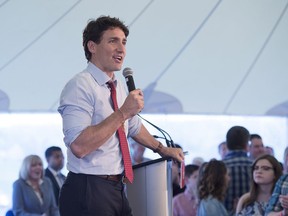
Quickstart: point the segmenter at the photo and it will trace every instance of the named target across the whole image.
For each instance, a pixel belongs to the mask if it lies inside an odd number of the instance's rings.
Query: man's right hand
[[[136,89],[132,91],[131,91],[125,100],[124,104],[121,106],[120,111],[122,112],[125,119],[125,120],[130,118],[134,116],[140,112],[144,107],[144,97],[143,93],[140,89]]]

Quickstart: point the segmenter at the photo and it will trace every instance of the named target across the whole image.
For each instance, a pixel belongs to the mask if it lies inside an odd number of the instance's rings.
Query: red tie
[[[133,173],[132,166],[128,144],[124,130],[124,126],[122,124],[122,126],[118,128],[117,133],[119,138],[120,148],[122,153],[123,163],[124,163],[125,177],[130,181],[128,182],[132,183],[134,178]],[[116,90],[113,82],[108,82],[109,88],[110,86],[111,96],[114,108],[114,112],[118,110],[118,106],[116,96]]]

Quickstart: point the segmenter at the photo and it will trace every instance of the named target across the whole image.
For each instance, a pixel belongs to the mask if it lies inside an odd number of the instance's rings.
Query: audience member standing
[[[218,152],[221,158],[222,161],[224,158],[228,152],[227,144],[225,140],[224,142],[221,142],[218,146]]]
[[[251,134],[250,137],[249,154],[250,159],[253,161],[258,157],[264,154],[265,154],[265,150],[261,135],[255,134]]]
[[[48,166],[45,170],[45,176],[49,178],[51,180],[55,197],[56,203],[58,206],[59,193],[62,186],[66,178],[65,175],[62,174],[61,171],[64,165],[64,157],[61,148],[56,146],[51,146],[53,147],[49,147],[45,152],[45,156],[48,164]]]
[[[56,204],[54,195],[52,190],[52,186],[51,182],[48,178],[44,177],[43,169],[43,165],[42,161],[40,157],[36,155],[30,155],[25,157],[22,163],[19,175],[19,179],[14,182],[13,187],[13,205],[12,209],[15,216],[29,215],[38,216],[59,216],[59,212]]]
[[[199,166],[190,164],[185,166],[185,182],[186,188],[184,192],[179,194],[173,198],[173,216],[196,216],[197,208],[196,196],[197,192],[197,183]]]
[[[270,146],[265,146],[265,153],[270,155],[275,156],[274,149]]]
[[[243,195],[240,199],[238,203],[236,212],[238,216],[245,216],[262,215],[264,216],[267,205],[270,198],[276,182],[282,174],[282,168],[280,164],[274,156],[268,155],[263,155],[257,158],[254,162],[252,166],[252,174],[253,178],[251,180],[251,187],[249,192]]]
[[[229,150],[223,161],[228,169],[231,178],[225,199],[224,203],[226,208],[230,214],[234,214],[237,204],[239,198],[245,193],[249,192],[249,186],[251,175],[251,167],[252,163],[250,159],[248,158],[247,153],[248,143],[250,135],[249,136],[249,131],[245,128],[241,126],[234,126],[229,129],[226,135],[226,139],[228,150]]]
[[[197,183],[198,194],[199,204],[197,212],[197,216],[228,216],[228,213],[224,206],[222,202],[223,202],[228,185],[230,178],[226,167],[223,161],[220,161],[213,159],[206,163],[201,166]]]

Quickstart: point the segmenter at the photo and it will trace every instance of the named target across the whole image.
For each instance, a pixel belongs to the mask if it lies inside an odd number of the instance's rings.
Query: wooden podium
[[[134,174],[134,180],[133,184],[127,184],[127,196],[134,216],[172,216],[172,191],[172,162],[171,158],[162,158],[153,160],[140,164],[133,166]]]

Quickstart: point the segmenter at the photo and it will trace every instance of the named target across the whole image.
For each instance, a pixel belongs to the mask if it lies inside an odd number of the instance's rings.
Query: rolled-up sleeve
[[[89,86],[84,76],[79,78],[70,80],[64,88],[61,94],[60,99],[60,105],[58,111],[62,117],[63,125],[64,141],[67,147],[81,134],[81,132],[91,124],[94,107],[93,108],[94,103],[92,95],[89,94],[89,88],[87,91],[87,86]]]

